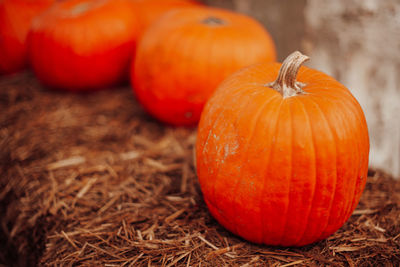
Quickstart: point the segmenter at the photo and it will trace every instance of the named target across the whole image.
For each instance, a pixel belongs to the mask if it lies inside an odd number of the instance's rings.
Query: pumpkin
[[[127,79],[129,71],[130,62],[136,46],[137,32],[137,21],[134,15],[134,9],[131,1],[117,0],[71,0],[58,3],[34,20],[29,36],[31,64],[37,76],[42,83],[50,87],[74,91],[90,91],[115,85]]]
[[[136,52],[136,57],[131,70],[131,77],[133,88],[138,100],[149,113],[163,122],[174,125],[196,125],[205,102],[221,81],[240,68],[258,62],[275,60],[276,54],[273,41],[268,33],[258,22],[247,16],[219,9],[197,7],[181,9],[169,12],[150,27],[140,40]]]
[[[211,213],[224,227],[249,241],[271,245],[292,246],[303,246],[326,238],[342,226],[356,207],[366,182],[368,165],[369,141],[367,126],[363,112],[359,104],[348,89],[331,77],[321,72],[300,65],[309,58],[296,51],[282,63],[261,63],[242,70],[229,77],[216,91],[205,106],[199,125],[196,146],[197,173],[205,201]]]
[[[28,63],[26,38],[33,18],[46,9],[53,3],[53,0],[2,0],[0,3],[0,74],[9,74],[24,69]]]
[[[142,35],[150,25],[167,12],[177,8],[189,7],[201,4],[197,2],[192,0],[133,0],[135,4],[136,15],[138,18],[140,25],[140,31],[139,35]]]

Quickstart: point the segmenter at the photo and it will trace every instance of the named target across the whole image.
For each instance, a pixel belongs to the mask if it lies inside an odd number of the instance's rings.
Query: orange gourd
[[[136,12],[135,14],[138,18],[140,25],[140,31],[139,35],[142,35],[150,25],[167,12],[177,8],[181,8],[193,6],[201,4],[196,1],[192,0],[133,0],[135,4],[135,8]]]
[[[35,73],[41,82],[48,86],[73,91],[89,91],[112,86],[127,79],[129,71],[130,62],[135,49],[138,31],[138,23],[134,13],[134,8],[132,2],[127,0],[69,0],[55,4],[40,16],[34,20],[29,36],[29,47],[31,63]]]
[[[140,40],[136,53],[136,58],[132,67],[131,77],[134,91],[139,101],[149,113],[163,122],[174,125],[196,125],[205,102],[221,81],[238,69],[257,62],[270,61],[275,60],[276,55],[273,41],[267,32],[259,23],[247,16],[219,9],[199,8],[181,9],[169,12],[150,27]]]
[[[217,90],[207,103],[200,121],[196,147],[197,173],[205,201],[211,213],[221,224],[234,233],[252,242],[285,246],[302,246],[324,239],[341,227],[355,208],[366,183],[368,163],[369,141],[367,126],[363,112],[359,104],[347,88],[326,74],[306,67],[298,68],[308,58],[295,51],[282,65],[278,63],[263,63],[242,70],[229,77]]]
[[[1,0],[0,3],[0,74],[9,74],[24,69],[28,64],[27,49],[26,38],[33,18],[49,7],[54,1],[52,0]]]

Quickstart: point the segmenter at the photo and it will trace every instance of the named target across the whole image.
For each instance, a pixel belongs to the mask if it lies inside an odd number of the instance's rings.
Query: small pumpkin
[[[299,66],[309,58],[296,51],[282,63],[263,63],[242,70],[229,77],[217,90],[205,106],[198,129],[196,148],[197,173],[205,201],[212,215],[226,228],[236,234],[252,242],[285,246],[303,246],[326,238],[340,228],[350,216],[357,205],[366,182],[368,165],[369,141],[367,126],[363,112],[359,104],[347,88],[329,76],[316,70]]]
[[[139,35],[142,35],[150,25],[167,12],[177,8],[181,8],[193,6],[200,5],[200,3],[196,1],[192,0],[132,0],[135,4],[136,15],[138,18],[140,25],[140,31]]]
[[[7,74],[16,72],[23,69],[28,66],[27,45],[26,38],[33,19],[36,16],[49,7],[54,1],[52,0],[2,0],[0,3],[0,74]]]
[[[29,36],[31,64],[38,78],[47,86],[73,91],[89,91],[111,86],[128,79],[130,62],[136,46],[138,24],[134,14],[134,8],[132,2],[127,0],[70,0],[59,2],[34,20]]]
[[[131,78],[134,91],[139,101],[149,113],[163,122],[174,125],[196,125],[205,102],[221,81],[238,69],[259,62],[275,60],[276,54],[273,41],[268,33],[260,24],[250,17],[236,13],[218,9],[201,7],[181,9],[169,12],[150,27],[140,40],[136,52],[136,57],[131,70]]]

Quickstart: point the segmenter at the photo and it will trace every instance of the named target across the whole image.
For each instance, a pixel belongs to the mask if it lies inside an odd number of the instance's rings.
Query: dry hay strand
[[[145,114],[135,101],[128,87],[88,94],[70,94],[46,90],[40,87],[29,72],[1,79],[0,84],[0,162],[1,169],[0,192],[1,231],[0,263],[17,266],[35,265],[64,266],[76,265],[89,266],[220,266],[224,265],[241,266],[373,266],[377,265],[400,266],[400,183],[381,172],[370,171],[367,186],[360,203],[350,220],[337,232],[326,240],[303,248],[278,248],[251,244],[227,232],[210,216],[202,199],[193,164],[193,148],[195,140],[195,129],[173,128],[161,125]]]

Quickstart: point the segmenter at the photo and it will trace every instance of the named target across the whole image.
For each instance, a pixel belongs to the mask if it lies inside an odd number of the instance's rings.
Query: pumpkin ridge
[[[332,96],[336,99],[340,99],[340,101],[350,101],[352,104],[353,106],[354,102],[354,101],[346,98],[352,96],[348,89],[344,87],[344,88],[340,90],[339,91],[337,87],[332,86],[328,86],[324,85],[322,89],[321,86],[317,84],[310,88],[308,89],[314,89],[320,90],[319,93],[322,91],[324,96]]]
[[[263,196],[265,196],[265,191],[264,193],[265,187],[266,182],[267,184],[267,177],[265,177],[268,169],[268,164],[265,164],[264,174],[263,185],[261,189],[261,196],[259,205],[260,207],[260,215],[261,225],[264,225],[264,216],[262,215],[266,214],[265,210],[265,206],[264,205],[264,210],[262,210],[263,205],[262,204]],[[281,108],[283,104],[283,102],[282,100],[278,108],[277,109],[274,126],[275,132],[276,134],[278,130],[279,115],[280,117]],[[261,235],[262,239],[261,242],[265,242],[266,238],[265,239],[266,231],[265,227],[262,227],[261,230]],[[268,152],[268,160],[269,162],[271,157],[272,151],[272,149],[269,149]]]
[[[331,198],[328,209],[329,210],[327,218],[325,223],[325,227],[323,227],[323,231],[322,229],[317,236],[316,240],[321,240],[321,238],[325,230],[328,226],[331,215],[331,212],[334,200],[335,200],[337,184],[338,177],[337,162],[337,153],[338,155],[337,148],[337,138],[335,134],[334,133],[332,126],[330,122],[326,116],[324,110],[322,110],[318,103],[311,97],[309,97],[308,100],[314,103],[315,107],[320,111],[321,117],[323,119],[324,119],[327,125],[335,143],[333,147],[335,148],[335,157],[331,157],[335,159],[335,165],[334,163],[335,169],[335,183],[333,191],[332,190],[333,195]]]
[[[274,129],[275,134],[271,135],[272,136],[276,136],[278,132],[279,128],[278,127],[279,122],[279,118],[281,115],[282,107],[284,103],[282,100],[278,108],[277,109]],[[265,242],[266,238],[266,230],[270,230],[263,227],[261,230],[261,233],[263,242]],[[265,196],[265,188],[266,188],[265,184],[267,183],[267,179],[265,178],[264,177],[263,185],[261,191],[261,196]],[[265,205],[263,211],[260,210],[261,217],[262,221],[262,226],[265,222],[265,217],[262,215],[266,214],[265,209]],[[273,151],[272,146],[268,151],[268,161],[272,160],[271,159],[272,151]],[[265,164],[266,167],[264,172],[266,173],[267,172],[269,168],[268,164]],[[260,201],[260,205],[262,208],[262,197]]]
[[[343,218],[343,223],[348,220],[348,216],[350,216],[349,212],[353,205],[353,202],[356,196],[355,191],[356,193],[357,187],[357,182],[360,166],[359,168],[359,163],[361,159],[360,151],[361,151],[360,141],[362,138],[359,133],[361,132],[357,129],[356,130],[355,128],[356,132],[352,131],[352,134],[356,135],[357,137],[353,139],[358,140],[354,143],[356,148],[354,152],[353,150],[354,156],[354,158],[356,158],[355,162],[358,163],[354,166],[353,166],[355,177],[357,177],[357,179],[354,179],[352,187],[354,189],[348,191],[352,192],[352,200],[347,202],[347,208],[343,210],[342,215],[339,217]],[[340,103],[342,106],[341,110],[342,112],[347,109],[347,113],[353,114],[357,114],[355,120],[359,120],[358,116],[357,115],[358,112],[354,112],[354,105],[345,105],[344,103]]]
[[[307,118],[307,122],[309,126],[311,134],[311,141],[313,149],[314,155],[314,163],[313,165],[315,166],[314,173],[314,182],[311,204],[307,215],[306,222],[303,233],[300,234],[295,243],[298,244],[303,238],[309,226],[311,212],[312,212],[315,202],[316,190],[319,184],[317,175],[318,173],[317,169],[318,167],[317,162],[318,157],[317,148],[315,140],[315,133],[311,124],[309,113],[303,101],[298,100],[300,99],[294,98],[296,101],[300,103],[305,113]]]
[[[290,119],[289,117],[290,123],[290,141],[291,143],[289,147],[291,148],[290,151],[290,164],[288,164],[288,167],[290,167],[290,170],[288,186],[288,192],[286,200],[286,208],[284,212],[285,216],[283,231],[278,243],[276,244],[283,244],[287,227],[287,225],[289,217],[288,215],[291,197],[290,198],[293,179],[293,161],[294,163],[293,156],[293,141],[295,137],[294,138],[293,129],[293,110],[292,103],[286,102],[285,102],[288,106],[288,112],[290,115]]]
[[[272,102],[275,98],[270,98],[264,103],[262,107],[260,107],[256,114],[254,116],[251,124],[250,129],[248,136],[249,136],[248,140],[250,140],[246,143],[246,147],[242,150],[245,152],[241,154],[244,155],[240,158],[246,159],[244,158],[248,150],[251,142],[254,138],[254,133],[257,126],[263,110],[268,106],[268,104]],[[240,170],[238,174],[238,178],[235,183],[234,188],[232,191],[232,196],[231,201],[233,204],[233,206],[237,206],[237,204],[234,200],[242,180],[246,177],[242,176],[243,168],[240,168]],[[237,233],[239,233],[238,226],[239,228],[239,224],[237,223],[238,217],[235,217],[235,221],[234,225],[236,234]],[[244,106],[245,108],[248,104],[248,103],[252,102],[252,97],[249,97],[248,101]],[[239,119],[239,117],[238,117],[233,125],[235,125]]]
[[[264,113],[264,111],[272,102],[276,100],[276,98],[275,97],[271,97],[267,101],[266,100],[256,113],[253,118],[250,132],[248,140],[250,140],[246,143],[246,147],[243,154],[244,156],[248,152],[250,145],[254,139],[254,135],[258,125],[261,117]],[[237,195],[238,188],[241,183],[238,181],[242,181],[245,177],[242,175],[243,169],[244,168],[241,168],[239,174],[240,179],[238,179],[234,189],[233,192],[237,192],[233,195]],[[240,227],[238,223],[235,223],[236,227]],[[281,102],[280,105],[282,104]],[[264,181],[265,183],[265,178]]]
[[[356,182],[355,191],[354,193],[352,202],[351,207],[347,214],[348,214],[347,217],[350,217],[352,212],[356,207],[358,204],[359,200],[361,196],[357,191],[357,180]],[[354,106],[357,112],[356,112],[358,120],[359,120],[365,123],[365,118],[362,113],[361,106],[360,106],[357,101],[357,107]],[[363,189],[364,189],[367,177],[367,174],[362,175],[362,166],[360,166],[358,168],[358,176],[363,176],[364,180],[362,182],[363,186],[362,184]],[[358,140],[361,142],[358,142],[360,151],[365,144],[360,143],[364,141],[362,135],[360,131],[358,131],[359,137],[360,138],[356,140]],[[361,156],[360,156],[359,160],[361,165],[364,161]],[[366,143],[369,149],[369,138]],[[368,156],[366,159],[368,165]],[[364,190],[360,190],[361,193]],[[368,127],[366,130],[368,131]]]
[[[216,189],[216,182],[219,176],[220,171],[220,167],[219,166],[221,163],[219,160],[216,164],[216,168],[215,166],[216,171],[214,175],[214,179],[213,183],[212,190],[209,197],[211,199],[214,201],[216,199],[215,195]],[[216,119],[214,123],[211,124],[215,126],[216,126],[219,121],[224,119],[224,112],[225,108],[222,108],[221,112],[220,113]],[[238,91],[236,98],[231,99],[231,101],[242,98],[243,97],[242,95],[243,91]],[[251,98],[249,98],[249,99],[246,103],[242,102],[242,106],[240,107],[245,107],[250,102]],[[213,133],[213,128],[211,128],[209,133]],[[226,131],[228,127],[225,127],[224,130]],[[203,153],[206,146],[205,144],[204,146]],[[237,122],[238,118],[238,116],[236,119]],[[216,206],[217,208],[217,204],[216,202]]]
[[[338,153],[337,148],[338,143],[337,139],[337,135],[333,129],[333,128],[330,121],[326,116],[324,111],[314,99],[310,97],[309,100],[314,102],[316,107],[320,110],[322,117],[325,119],[333,137],[335,143],[334,148],[335,146],[335,157],[331,157],[336,159],[335,160],[335,165],[334,163],[335,169],[335,183],[333,192],[333,196],[331,199],[328,210],[329,210],[328,215],[325,226],[320,232],[318,235],[318,239],[317,237],[316,240],[321,240],[325,234],[325,232],[329,225],[329,223],[331,219],[331,211],[336,198],[337,192],[338,175],[337,162]]]
[[[340,214],[340,218],[342,218],[341,226],[348,218],[346,217],[348,213],[348,210],[352,207],[354,198],[354,194],[356,191],[357,179],[353,179],[355,180],[351,183],[350,184],[351,180],[347,183],[350,185],[346,196],[347,201],[346,204],[342,210]],[[358,140],[356,141],[351,142],[355,144],[352,146],[356,149],[353,150],[352,164],[351,169],[352,177],[357,177],[358,179],[359,170],[358,172],[360,159],[359,139],[360,137],[356,138],[353,138]],[[343,112],[347,110],[346,114],[354,114],[351,107],[354,105],[345,105],[341,103],[342,107],[341,112]],[[351,131],[351,135],[353,135],[357,136],[358,134],[358,130],[356,129],[352,129]],[[348,120],[345,120],[345,123],[349,125]],[[347,129],[351,129],[351,127],[346,127]],[[355,118],[356,122],[357,121],[359,120]]]
[[[187,76],[188,72],[186,71],[193,69],[193,67],[197,68],[200,64],[195,61],[197,59],[193,56],[197,54],[197,49],[201,48],[201,46],[193,46],[193,44],[199,43],[199,41],[203,40],[204,33],[199,31],[192,31],[189,27],[182,32],[186,36],[190,36],[181,44],[182,50],[179,54],[182,55],[184,54],[184,59],[180,58],[180,62],[179,64],[181,71],[180,73],[183,74],[183,80],[189,80],[192,78]],[[190,98],[189,95],[197,93],[192,91],[187,91],[185,98]],[[175,50],[175,46],[170,45],[171,50]],[[195,47],[194,50],[187,49],[190,47]],[[177,81],[175,78],[174,82],[177,83]],[[178,46],[179,44],[179,38],[178,40]],[[166,53],[167,56],[170,53]]]
[[[331,136],[332,136],[334,144],[333,146],[335,149],[335,156],[331,158],[334,158],[335,162],[333,165],[335,168],[335,176],[334,187],[331,193],[333,195],[330,197],[330,201],[328,209],[329,210],[327,218],[325,224],[325,226],[318,236],[322,236],[321,235],[327,227],[329,223],[331,214],[331,212],[333,205],[337,192],[338,177],[337,160],[338,155],[337,146],[338,142],[337,141],[337,137],[335,134],[331,124],[326,115],[324,111],[320,106],[320,105],[315,99],[310,97],[308,100],[313,103],[314,103],[314,105],[319,111],[322,119],[325,121],[328,128]]]
[[[230,40],[229,39],[232,37],[228,37],[228,40],[225,37],[224,39],[225,43],[228,42],[228,44],[237,49],[232,50],[232,54],[229,56],[229,60],[226,60],[226,58],[223,62],[223,69],[228,69],[230,68],[226,66],[237,66],[236,61],[238,47],[240,47],[240,45],[231,44]],[[222,37],[223,36],[220,35],[216,36],[216,39],[221,39]],[[229,75],[228,76],[226,72],[224,81]],[[235,31],[234,33],[236,34],[240,34],[239,33]],[[219,64],[221,64],[220,61]],[[219,54],[218,52],[217,54]]]
[[[210,45],[208,48],[207,57],[211,59],[215,58],[215,56],[213,56],[213,52],[214,54],[217,47],[218,47],[217,42],[214,41],[219,37],[217,36],[216,36],[214,32],[208,31],[208,35],[210,36],[209,42],[213,45]],[[206,77],[210,77],[211,71],[210,64],[212,63],[209,61],[208,60],[208,64],[205,69],[206,69]]]
[[[244,92],[241,90],[237,90],[237,91],[232,93],[231,96],[232,97],[232,101],[235,100],[236,102],[236,99],[241,97],[241,94]],[[205,151],[204,151],[212,134],[212,130],[210,128],[210,130],[205,141],[203,145],[203,149],[201,153],[202,154],[204,154]],[[218,120],[224,115],[222,111],[225,109],[223,108],[221,108],[219,113],[215,119],[215,120],[210,123],[207,124],[210,124],[215,125]],[[210,99],[210,101],[208,101],[207,106],[209,106],[213,105],[214,106],[219,104],[217,100],[215,104],[213,101],[215,99]]]
[[[179,50],[179,54],[182,55],[182,54],[186,54],[185,47],[193,41],[193,37],[192,33],[189,28],[185,28],[184,34],[191,34],[191,38],[188,38],[184,43],[181,39],[179,34],[177,34],[177,31],[173,32],[170,36],[168,36],[167,42],[170,43],[168,47],[161,46],[161,49],[159,48],[160,44],[155,44],[156,51],[160,51],[160,54],[165,56],[161,58],[161,68],[165,67],[165,62],[168,63],[168,59],[167,58],[171,55],[173,55],[173,50],[174,52],[176,47],[181,47],[181,50]],[[187,64],[187,59],[183,61]],[[185,70],[188,68],[182,68]],[[179,63],[182,64],[182,61]],[[173,36],[174,38],[171,37]],[[154,52],[154,47],[153,50]]]
[[[150,73],[149,68],[153,68],[153,65],[144,65],[145,69],[141,68],[136,68],[141,62],[146,60],[146,55],[140,52],[143,48],[149,46],[148,42],[150,38],[146,38],[146,34],[142,36],[142,37],[136,52],[136,58],[131,62],[134,66],[132,69],[133,72],[146,73]],[[146,91],[150,92],[154,99],[158,100],[161,98],[155,94],[154,87],[154,79],[148,78],[146,84],[136,83],[136,88],[135,92],[137,97],[141,100],[143,100],[146,95],[145,93]],[[171,34],[168,38],[168,42],[173,42],[176,43],[168,48],[172,49],[177,45],[178,45],[180,40],[179,35],[175,34]],[[159,53],[162,55],[169,55],[171,51],[164,49],[166,47],[159,48],[159,44],[156,44],[153,50],[155,49],[158,51],[163,48],[164,48],[163,53]],[[149,111],[152,115],[151,109],[148,104],[148,101],[144,101],[140,101],[147,111]],[[158,62],[161,62],[160,65],[164,65],[164,58],[157,57]],[[134,75],[134,80],[139,75]],[[152,30],[150,27],[150,31]]]
[[[312,69],[311,69],[306,66],[304,66],[299,70],[298,75],[298,79],[305,83],[307,83],[307,85],[304,89],[308,87],[312,87],[316,86],[319,87],[319,84],[323,82],[332,82],[332,78],[325,77],[325,74],[321,72],[318,71],[312,72]],[[317,79],[318,81],[318,85],[313,81]]]
[[[346,199],[349,199],[349,195],[350,196],[352,200],[347,202],[345,208],[343,208],[342,212],[341,212],[339,217],[343,219],[342,225],[347,219],[349,219],[344,217],[348,215],[348,210],[352,207],[354,198],[355,197],[354,192],[356,191],[357,179],[354,179],[352,186],[355,189],[349,189],[347,195]],[[351,171],[354,173],[353,177],[358,177],[359,171],[358,172],[359,166],[358,168],[359,164],[355,164],[352,162],[359,162],[361,157],[360,156],[360,150],[359,141],[361,137],[361,136],[356,137],[358,138],[353,138],[357,140],[355,143],[355,148],[353,152],[354,154],[353,158],[357,158],[357,160],[351,162],[353,163]],[[357,114],[357,110],[356,112],[354,108],[354,102],[349,100],[350,104],[346,104],[343,102],[339,102],[339,105],[341,105],[340,112],[347,114]],[[356,129],[352,129],[351,134],[354,135],[358,135],[359,131]],[[345,123],[349,125],[348,120],[344,120]],[[358,121],[358,117],[355,117],[355,120]],[[346,129],[351,129],[351,127],[346,127]],[[353,194],[353,196],[350,195],[351,191]]]
[[[349,96],[352,96],[350,92],[350,94],[346,93],[344,95],[344,91],[338,91],[337,88],[329,86],[329,87],[324,86],[324,88],[318,90],[323,90],[323,93],[320,91],[317,93],[308,92],[308,95],[312,95],[321,100],[328,98],[330,102],[335,101],[340,104],[343,105],[354,106],[355,102],[352,100],[348,99]],[[310,87],[311,90],[320,88],[320,86],[316,84],[311,86]],[[315,103],[316,103],[315,99],[311,100]],[[348,91],[347,87],[346,90]]]

